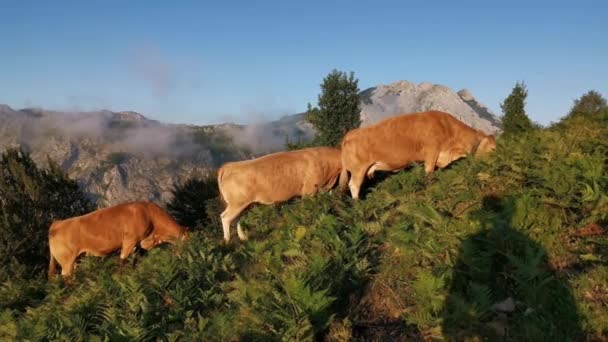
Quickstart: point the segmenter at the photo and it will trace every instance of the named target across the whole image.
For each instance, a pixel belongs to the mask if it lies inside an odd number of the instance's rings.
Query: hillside
[[[133,256],[134,268],[117,269],[116,258],[85,257],[78,266],[74,283],[67,287],[58,282],[11,280],[0,287],[0,339],[37,340],[229,340],[262,341],[274,340],[379,341],[453,340],[558,341],[604,340],[608,338],[608,140],[608,111],[595,116],[571,118],[553,127],[499,140],[496,153],[482,160],[464,159],[427,177],[419,165],[396,174],[387,174],[368,184],[360,202],[335,193],[295,200],[283,205],[254,207],[242,218],[251,240],[223,245],[218,227],[197,233],[182,248],[158,248],[143,256]]]
[[[46,163],[49,158],[58,164],[73,177],[100,207],[135,200],[146,199],[161,203],[169,200],[173,186],[195,175],[205,175],[226,161],[239,160],[283,149],[287,135],[294,141],[311,139],[314,135],[314,129],[305,122],[303,114],[290,115],[275,121],[245,125],[227,124],[204,126],[163,124],[132,111],[120,112],[101,111],[95,112],[61,112],[38,109],[15,110],[5,105],[0,105],[0,149],[19,146],[31,152],[34,159],[39,163]],[[401,113],[435,109],[448,111],[471,126],[493,133],[499,126],[496,117],[474,99],[470,93],[462,91],[457,94],[447,87],[425,83],[417,84],[402,81],[387,85],[381,85],[361,92],[363,126],[388,116]]]

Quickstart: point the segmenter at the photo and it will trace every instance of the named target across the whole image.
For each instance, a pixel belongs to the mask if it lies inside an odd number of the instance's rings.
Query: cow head
[[[156,232],[152,232],[149,236],[144,239],[140,241],[140,245],[143,249],[148,250],[158,245],[166,242],[169,243],[174,244],[178,241],[184,241],[188,239],[188,234],[187,230],[183,229],[181,231],[168,233],[162,232],[163,233]]]
[[[492,135],[484,135],[479,142],[475,152],[475,157],[477,157],[491,152],[495,150],[496,148],[496,141],[494,136]]]
[[[152,233],[147,237],[140,241],[140,245],[143,249],[148,250],[149,250],[160,243],[155,235],[155,234]]]

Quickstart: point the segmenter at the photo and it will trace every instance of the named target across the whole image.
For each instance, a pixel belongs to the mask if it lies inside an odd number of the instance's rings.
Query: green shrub
[[[0,157],[0,227],[0,282],[10,277],[29,278],[40,275],[42,270],[48,265],[48,230],[53,220],[67,218],[84,214],[93,209],[92,203],[88,200],[75,181],[71,180],[52,162],[48,168],[39,168],[26,152],[11,149],[4,152]]]
[[[175,185],[172,191],[173,197],[167,205],[167,210],[176,220],[181,225],[196,230],[202,231],[211,236],[221,236],[221,224],[220,215],[223,210],[223,204],[220,198],[216,174],[213,173],[202,178],[196,177],[190,178],[182,184]]]

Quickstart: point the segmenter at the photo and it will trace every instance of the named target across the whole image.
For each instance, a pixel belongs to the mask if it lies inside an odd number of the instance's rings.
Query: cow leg
[[[319,185],[316,179],[307,180],[303,183],[301,196],[310,196],[314,195],[318,192],[319,188]]]
[[[119,261],[121,266],[125,265],[126,261],[132,252],[136,249],[137,239],[133,238],[124,238],[123,241]]]
[[[221,217],[222,224],[224,236],[224,240],[229,243],[230,239],[230,226],[232,223],[241,213],[249,204],[240,207],[236,207],[228,205],[226,209],[222,212]],[[237,228],[237,234],[238,232],[238,226]]]
[[[353,199],[358,199],[359,197],[360,188],[364,180],[366,174],[367,168],[365,168],[355,171],[351,171],[351,178],[349,182],[349,186],[351,193]]]
[[[243,240],[241,241],[247,240],[247,236],[243,230],[242,229],[240,222],[237,222],[237,233],[240,240]]]
[[[61,275],[65,278],[69,278],[72,274],[75,268],[75,263],[77,256],[76,254],[74,255],[65,256],[65,258],[61,258],[64,260],[58,260],[61,266]]]
[[[424,165],[425,169],[425,173],[429,174],[430,173],[434,172],[439,155],[439,153],[437,152],[432,152],[434,153],[429,153],[425,158]]]

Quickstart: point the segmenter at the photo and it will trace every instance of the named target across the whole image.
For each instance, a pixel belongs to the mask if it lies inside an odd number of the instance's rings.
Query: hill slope
[[[243,217],[242,223],[250,232],[250,241],[222,245],[219,229],[197,233],[182,249],[159,248],[138,259],[134,269],[116,269],[116,258],[84,258],[78,267],[75,281],[69,288],[57,283],[10,281],[0,287],[0,339],[169,340],[311,340],[315,338],[337,341],[461,339],[523,341],[606,339],[608,335],[608,235],[608,140],[608,111],[596,117],[571,119],[559,126],[499,141],[496,153],[484,160],[464,159],[427,177],[420,166],[369,183],[360,202],[333,193],[295,200],[284,205],[255,207]]]

